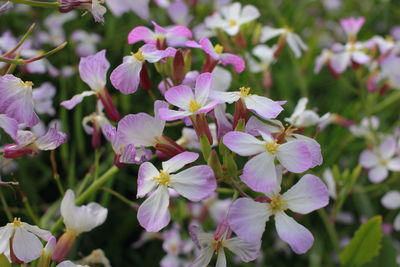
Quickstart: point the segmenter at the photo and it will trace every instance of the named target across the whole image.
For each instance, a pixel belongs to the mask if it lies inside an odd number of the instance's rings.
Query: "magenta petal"
[[[192,34],[191,30],[184,26],[176,26],[168,30],[168,32],[170,35],[177,36],[184,36],[190,38],[192,38]]]
[[[1,114],[0,115],[0,128],[1,128],[9,135],[14,139],[15,139],[17,134],[18,128],[18,122],[15,120],[6,116],[7,115]]]
[[[268,220],[271,213],[268,208],[266,203],[257,202],[249,198],[238,198],[233,204],[230,209],[228,216],[228,221],[231,228],[240,238],[246,241],[251,242],[256,242],[261,240],[263,233],[265,229],[265,225]]]
[[[202,48],[202,46],[200,44],[193,40],[189,40],[185,42],[185,46],[193,48]]]
[[[140,80],[140,72],[142,68],[143,63],[135,59],[131,56],[126,56],[128,57],[124,57],[124,62],[120,65],[111,73],[110,78],[111,82],[113,86],[124,94],[130,94],[135,93],[138,87]]]
[[[306,174],[293,186],[286,192],[282,196],[282,200],[288,204],[288,208],[293,211],[302,214],[306,214],[323,207],[329,203],[329,193],[327,188],[325,184],[317,177],[313,175]]]
[[[245,165],[243,171],[243,175],[239,178],[244,182],[253,190],[259,192],[267,193],[271,190],[274,189],[277,184],[277,180],[274,161],[274,157],[266,152],[264,152],[250,159]]]
[[[211,42],[208,38],[203,38],[200,40],[200,44],[203,50],[215,60],[219,60],[220,57],[219,54],[216,53],[214,48]]]
[[[283,109],[280,104],[266,97],[264,97],[256,95],[251,95],[249,96],[244,98],[244,102],[245,102],[247,108],[253,111],[258,115],[265,119],[272,119],[277,117],[283,110]]]
[[[233,66],[236,72],[239,73],[243,72],[245,68],[245,61],[239,56],[231,54],[226,53],[222,53],[220,57],[221,63],[225,66],[229,64]]]
[[[205,165],[201,165],[199,166],[195,166],[178,173],[170,175],[171,179],[170,186],[178,192],[179,194],[192,201],[199,201],[208,197],[212,194],[217,187],[216,181],[213,170],[209,166]]]
[[[149,232],[157,232],[166,226],[167,226],[170,220],[169,205],[169,195],[167,187],[160,185],[153,193],[150,197],[145,200],[139,207],[137,217],[140,225],[144,228]]]
[[[189,87],[184,85],[180,85],[170,88],[164,95],[167,101],[171,104],[180,108],[184,110],[189,110],[189,102],[196,99],[194,97],[193,90]]]
[[[287,243],[288,243],[292,250],[297,254],[302,254],[308,251],[311,247],[314,241],[313,236],[309,230],[303,226],[299,224],[292,218],[287,215],[283,212],[278,212],[275,216],[275,223],[276,229],[280,238]]]
[[[290,171],[295,173],[299,173],[303,172],[307,170],[311,167],[312,163],[312,158],[311,154],[308,149],[307,145],[302,141],[290,141],[283,144],[278,147],[277,153],[277,157],[279,161],[284,167]]]
[[[102,50],[94,55],[80,58],[79,69],[80,76],[83,81],[88,84],[91,89],[95,91],[102,90],[105,86],[107,77],[106,77],[110,64],[105,56],[107,50]]]
[[[172,173],[177,171],[184,167],[184,166],[197,160],[199,156],[199,154],[198,153],[190,152],[183,152],[179,154],[166,161],[162,162],[162,166],[163,170],[164,171],[168,173]]]
[[[144,41],[147,43],[154,43],[156,42],[153,37],[154,37],[154,33],[149,28],[141,26],[138,26],[131,30],[131,31],[128,35],[128,44],[133,44],[140,41]]]

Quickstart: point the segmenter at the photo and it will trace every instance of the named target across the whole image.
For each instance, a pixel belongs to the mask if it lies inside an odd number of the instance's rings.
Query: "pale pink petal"
[[[105,56],[107,50],[102,50],[94,55],[80,58],[79,69],[80,76],[83,81],[88,84],[91,89],[95,91],[102,90],[105,86],[106,82],[106,78],[107,72],[110,66],[110,64]]]
[[[311,154],[308,149],[307,145],[302,141],[290,141],[283,144],[278,147],[277,152],[277,157],[280,163],[287,169],[292,172],[296,173],[300,173],[305,171],[312,166],[312,158]]]
[[[185,46],[193,48],[202,48],[202,46],[200,44],[193,40],[189,40],[185,42]]]
[[[349,35],[356,35],[359,31],[362,26],[365,22],[365,18],[364,17],[360,17],[356,18],[351,17],[349,18],[340,20],[340,23],[344,31]]]
[[[55,128],[49,128],[49,129],[45,135],[38,138],[35,142],[35,143],[40,150],[45,150],[43,151],[49,150],[53,150],[65,143],[66,143],[67,139],[67,135],[64,133],[59,131]]]
[[[140,41],[143,41],[147,43],[156,43],[155,36],[154,32],[149,29],[149,28],[141,26],[138,26],[131,30],[131,31],[128,35],[128,42],[129,44],[133,44]]]
[[[11,138],[15,139],[17,134],[18,128],[18,122],[14,119],[10,118],[6,115],[2,114],[0,114],[0,128],[2,128]]]
[[[347,67],[350,63],[351,54],[348,52],[339,52],[339,53],[332,55],[330,59],[330,65],[333,70],[337,73],[339,73],[339,74],[345,71]]]
[[[223,142],[229,149],[238,154],[242,156],[248,156],[257,154],[265,151],[266,149],[263,141],[260,140],[249,134],[243,132],[233,131],[228,133],[223,137]]]
[[[215,60],[218,60],[220,58],[219,54],[216,53],[214,48],[210,40],[209,39],[204,37],[204,38],[201,39],[200,42],[199,42],[203,50]]]
[[[215,106],[221,103],[219,100],[214,100],[210,101],[203,106],[198,110],[194,113],[196,114],[207,113],[211,111],[215,108]]]
[[[197,160],[199,156],[199,154],[198,153],[190,152],[183,152],[173,157],[167,161],[162,162],[162,166],[163,170],[164,171],[168,173],[172,173],[177,171],[184,167],[184,166]]]
[[[231,228],[240,238],[246,241],[251,242],[257,242],[261,240],[263,234],[265,229],[265,225],[271,215],[271,212],[266,203],[257,202],[249,198],[240,198],[235,201],[230,209],[228,216],[228,221]]]
[[[225,240],[224,244],[226,248],[227,248],[240,258],[243,262],[249,262],[254,260],[258,258],[260,250],[261,244],[262,243],[258,241],[254,242],[248,242],[241,239],[237,237]]]
[[[204,106],[208,98],[213,78],[213,74],[207,72],[199,75],[196,80],[195,91],[195,98],[197,102],[200,106]]]
[[[323,160],[321,152],[321,148],[318,142],[314,139],[303,135],[297,134],[293,134],[293,136],[295,136],[297,140],[303,141],[307,146],[309,151],[310,151],[312,158],[312,164],[310,168],[321,165],[323,161]]]
[[[211,89],[209,97],[212,99],[220,100],[220,101],[231,104],[232,103],[238,101],[240,98],[240,93],[238,92],[224,92],[212,90]]]
[[[371,182],[375,183],[379,183],[386,179],[388,175],[388,170],[385,166],[379,165],[378,165],[374,167],[368,172],[368,177]]]
[[[245,61],[239,56],[227,53],[224,53],[220,55],[220,59],[223,66],[230,65],[232,65],[237,73],[240,73],[244,71],[245,67]]]
[[[171,88],[166,92],[164,96],[169,103],[180,108],[184,110],[189,110],[189,105],[190,101],[195,100],[194,93],[193,95],[193,90],[189,87],[184,85],[180,85]]]
[[[164,108],[161,108],[160,111],[160,118],[166,121],[171,121],[175,120],[182,119],[191,115],[192,115],[192,112],[186,111],[172,110]]]
[[[285,201],[287,204],[289,209],[295,212],[302,214],[306,214],[323,207],[329,203],[329,195],[328,190],[325,184],[317,177],[313,175],[306,174],[293,186],[286,192],[282,196],[282,201]]]
[[[397,158],[394,158],[388,161],[387,166],[388,169],[392,171],[400,171],[400,157],[395,157]]]
[[[390,137],[388,138],[380,144],[379,149],[380,155],[385,159],[389,159],[395,154],[396,150],[396,140],[392,137]]]
[[[243,171],[243,175],[239,178],[244,182],[254,191],[266,193],[273,189],[277,184],[277,180],[274,161],[274,157],[270,153],[264,152],[250,159],[245,165]]]
[[[372,151],[367,149],[362,152],[360,156],[359,162],[362,166],[366,168],[370,168],[379,164],[379,159]]]
[[[367,64],[369,62],[370,58],[368,55],[363,52],[359,51],[354,51],[353,53],[352,51],[351,57],[352,61],[353,61],[359,64]]]
[[[85,91],[81,93],[73,96],[70,100],[63,101],[60,105],[70,110],[72,109],[78,104],[84,100],[82,99],[88,96],[94,95],[97,93],[93,91]]]
[[[265,119],[272,119],[277,117],[283,110],[283,109],[280,104],[266,97],[264,97],[256,95],[251,95],[244,98],[244,102],[245,102],[247,108],[253,111],[258,115]]]
[[[210,196],[212,192],[216,189],[217,185],[213,170],[209,166],[203,165],[195,166],[185,170],[176,174],[170,175],[170,186],[178,192],[179,194],[192,201],[198,201],[206,198]]]
[[[155,179],[155,178],[160,176],[160,174],[156,167],[151,163],[149,162],[145,162],[140,165],[138,173],[138,177],[137,182],[138,182],[137,191],[137,198],[139,198],[143,197],[153,190],[156,187],[157,183]]]
[[[214,254],[214,251],[212,247],[211,246],[207,246],[207,247],[201,249],[201,250],[198,256],[195,260],[195,261],[188,266],[193,267],[201,267],[208,266],[209,262],[210,264],[211,259]]]
[[[174,36],[184,36],[188,38],[192,38],[192,33],[190,29],[184,26],[176,26],[169,29],[168,30],[168,34]]]
[[[167,226],[170,220],[169,205],[169,195],[167,187],[160,185],[153,194],[142,203],[139,208],[137,216],[140,225],[144,228],[149,232],[157,232],[166,226]]]
[[[124,57],[124,62],[115,69],[113,71],[110,76],[110,80],[113,86],[117,89],[124,94],[131,94],[135,92],[138,88],[140,80],[140,72],[142,68],[143,64],[142,62],[135,59],[133,55]]]
[[[393,190],[389,191],[382,197],[381,202],[384,207],[388,209],[399,209],[400,207],[400,192],[398,191]]]
[[[309,230],[303,226],[299,224],[292,218],[287,215],[283,212],[278,212],[275,216],[275,223],[276,229],[280,238],[287,243],[288,243],[292,250],[297,254],[302,254],[306,252],[310,249],[313,244],[314,240],[313,236]]]
[[[30,262],[40,257],[43,246],[38,237],[31,233],[25,230],[21,227],[17,227],[15,230],[15,234],[13,238],[13,242],[12,244],[14,253],[17,258],[22,261],[26,263]]]

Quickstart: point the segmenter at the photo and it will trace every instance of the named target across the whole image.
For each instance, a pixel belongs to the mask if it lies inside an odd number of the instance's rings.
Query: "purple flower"
[[[14,139],[15,139],[17,134],[18,128],[18,122],[14,119],[10,118],[6,115],[4,114],[0,114],[0,128],[2,128],[8,135]]]
[[[53,106],[53,99],[55,95],[56,91],[55,87],[50,83],[49,82],[45,82],[39,87],[33,90],[33,93],[34,107],[38,114],[47,114],[51,116],[55,116],[55,110]]]
[[[244,71],[245,67],[245,61],[239,56],[233,54],[227,53],[223,53],[224,47],[219,44],[214,46],[208,38],[202,38],[199,43],[192,41],[187,41],[185,46],[196,48],[200,48],[207,53],[210,58],[212,58],[212,62],[210,62],[210,66],[204,65],[202,70],[208,71],[212,71],[216,63],[220,62],[224,66],[228,65],[232,65],[237,73]]]
[[[105,7],[101,5],[106,1],[102,0],[91,0],[87,1],[83,0],[57,0],[60,4],[59,11],[64,13],[72,11],[74,9],[84,9],[92,13],[92,14],[94,18],[95,22],[104,23],[104,15],[107,11]]]
[[[212,100],[212,101],[208,99],[211,85],[212,81],[212,73],[203,73],[197,77],[194,91],[189,87],[185,85],[181,85],[170,88],[164,95],[167,101],[171,104],[176,106],[180,108],[180,110],[173,110],[166,108],[160,109],[160,117],[167,121],[180,119],[196,114],[201,114],[206,113],[212,110],[219,102],[218,100]]]
[[[143,65],[145,61],[152,63],[157,62],[164,58],[168,57],[172,57],[176,54],[176,49],[169,47],[164,50],[158,50],[156,46],[152,44],[146,44],[139,49],[137,53],[133,53],[129,56],[125,56],[122,64],[117,67],[111,74],[110,79],[113,86],[124,94],[130,94],[136,92],[140,81],[140,73],[142,69]]]
[[[159,43],[159,45],[164,46],[168,45],[169,46],[179,46],[184,44],[187,39],[192,37],[192,33],[187,27],[183,26],[175,26],[168,28],[160,27],[156,22],[152,21],[153,25],[154,25],[155,31],[153,31],[148,28],[143,26],[139,26],[132,29],[128,36],[128,43],[133,44],[140,41],[143,41],[148,44],[155,44]]]
[[[9,117],[15,119],[19,123],[23,123],[29,127],[36,125],[39,121],[38,117],[34,111],[34,105],[32,93],[32,82],[24,82],[20,79],[10,74],[0,77],[0,113],[5,114]]]
[[[362,166],[369,169],[368,174],[369,180],[374,183],[379,183],[386,179],[389,171],[400,171],[400,156],[396,155],[396,147],[397,147],[395,139],[392,137],[388,137],[385,141],[380,144],[379,147],[372,150],[366,149],[361,153],[359,161]]]
[[[355,37],[365,22],[365,18],[364,17],[360,17],[356,18],[350,17],[352,18],[342,19],[341,18],[340,23],[342,27],[346,34],[350,37]]]
[[[223,142],[229,149],[242,156],[254,156],[245,164],[241,178],[252,190],[259,192],[267,193],[277,185],[277,178],[275,170],[275,158],[288,170],[295,173],[300,173],[309,169],[312,165],[312,156],[305,141],[295,140],[280,144],[268,134],[260,132],[263,139],[262,141],[247,133],[233,131],[226,134],[223,139]]]
[[[228,218],[229,224],[233,231],[242,239],[251,242],[261,240],[265,227],[266,222],[268,221],[270,216],[275,215],[275,226],[279,236],[282,240],[289,244],[292,250],[298,254],[303,254],[312,246],[314,239],[310,231],[303,226],[299,224],[285,213],[287,209],[300,214],[306,214],[323,207],[327,205],[329,201],[329,197],[328,190],[324,183],[316,176],[308,174],[304,176],[293,186],[288,191],[281,195],[280,193],[280,185],[281,175],[278,173],[278,184],[272,191],[267,194],[267,202],[257,202],[249,198],[241,198],[235,201],[232,206]]]
[[[199,201],[209,196],[216,188],[216,181],[212,169],[208,166],[204,165],[200,165],[192,167],[180,172],[176,172],[186,165],[195,161],[198,157],[198,153],[188,152],[184,152],[175,156],[169,160],[162,163],[162,170],[158,171],[152,163],[148,162],[143,163],[139,168],[137,197],[141,198],[151,193],[149,197],[143,202],[138,211],[138,219],[141,226],[145,228],[148,232],[157,232],[166,226],[170,220],[170,214],[168,209],[169,205],[169,193],[168,188],[172,188],[182,196],[192,201]]]

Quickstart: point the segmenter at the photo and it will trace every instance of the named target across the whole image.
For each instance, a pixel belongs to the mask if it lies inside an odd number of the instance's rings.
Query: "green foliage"
[[[358,266],[368,262],[372,260],[376,256],[377,256],[381,247],[382,236],[383,236],[381,227],[382,221],[382,216],[375,216],[367,221],[367,222],[361,225],[350,242],[340,254],[340,259],[341,265],[347,267]]]

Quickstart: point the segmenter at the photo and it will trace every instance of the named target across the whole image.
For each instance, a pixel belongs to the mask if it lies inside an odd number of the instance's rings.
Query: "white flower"
[[[327,113],[321,117],[314,111],[312,110],[307,110],[306,107],[308,100],[307,98],[301,98],[298,103],[293,113],[290,118],[285,118],[285,122],[286,121],[292,124],[293,126],[302,128],[312,126],[317,124],[321,127],[326,125],[329,119],[331,113]]]
[[[6,226],[0,227],[0,254],[4,254],[8,258],[10,262],[19,261],[26,263],[30,262],[40,257],[43,247],[40,239],[47,241],[53,236],[49,231],[43,230],[35,226],[30,225],[21,221],[20,218],[14,218],[14,220],[12,223],[8,223]]]

